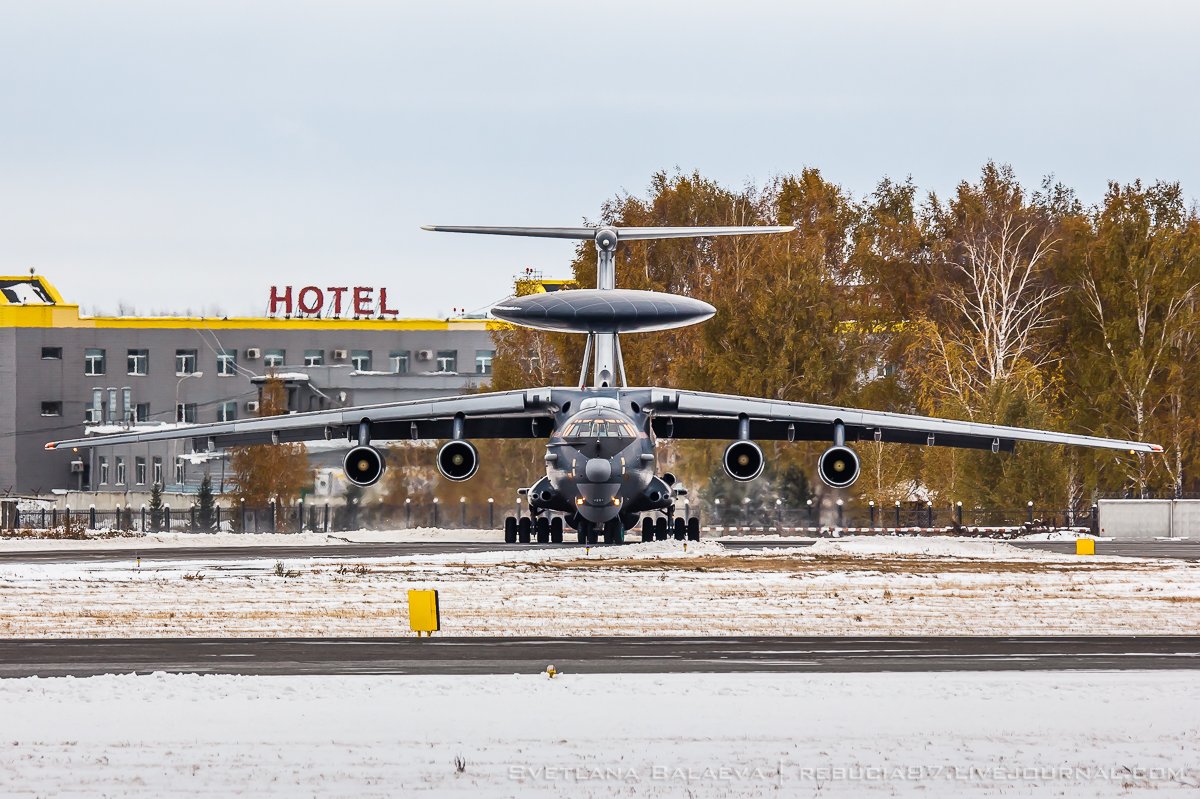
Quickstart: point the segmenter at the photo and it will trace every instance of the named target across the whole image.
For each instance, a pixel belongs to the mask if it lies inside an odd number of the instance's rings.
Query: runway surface
[[[310,558],[375,558],[544,548],[548,546],[578,546],[574,544],[552,545],[508,545],[498,542],[466,542],[441,541],[406,543],[353,543],[299,546],[275,545],[269,546],[123,547],[119,549],[96,549],[16,550],[0,552],[0,562],[40,563],[132,560],[139,557],[144,561],[183,560],[219,561],[224,560]],[[1097,555],[1167,558],[1200,561],[1200,541],[1150,541],[1097,542]],[[810,546],[812,541],[746,538],[722,542],[732,549],[767,549]],[[1074,553],[1074,542],[1035,542],[1014,541],[1009,543],[1023,548],[1062,553]]]
[[[1117,636],[1109,637],[866,637],[425,638],[64,639],[0,639],[0,677],[52,676],[163,672],[262,675],[438,674],[443,675],[539,673],[550,663],[564,673],[900,672],[1037,670],[1200,669],[1200,636]]]

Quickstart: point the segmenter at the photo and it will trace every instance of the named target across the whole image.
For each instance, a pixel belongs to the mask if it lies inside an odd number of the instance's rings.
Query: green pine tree
[[[163,508],[162,489],[160,483],[154,483],[152,487],[149,505],[151,532],[156,533],[160,531],[163,519]]]
[[[206,473],[199,487],[198,499],[197,524],[199,530],[206,531],[212,531],[215,519],[214,506],[214,498],[210,476]]]

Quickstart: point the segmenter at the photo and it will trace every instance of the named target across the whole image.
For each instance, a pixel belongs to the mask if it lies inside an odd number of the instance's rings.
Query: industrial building
[[[383,310],[369,316],[348,302],[344,313],[323,307],[308,315],[284,314],[264,317],[84,316],[42,276],[0,277],[0,494],[44,495],[58,490],[142,493],[157,481],[169,492],[194,490],[204,471],[220,471],[220,464],[202,463],[173,443],[101,448],[84,452],[46,452],[44,442],[133,426],[203,423],[255,416],[258,409],[259,387],[269,373],[284,379],[291,412],[461,394],[489,382],[494,348],[490,330],[496,323],[481,318],[401,319]]]

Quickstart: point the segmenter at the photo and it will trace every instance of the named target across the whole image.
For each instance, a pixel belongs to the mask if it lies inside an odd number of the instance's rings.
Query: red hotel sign
[[[316,316],[321,315],[340,316],[344,313],[356,316],[398,316],[398,311],[387,306],[388,294],[386,287],[327,287],[305,286],[297,290],[290,286],[271,286],[268,307],[268,315]]]

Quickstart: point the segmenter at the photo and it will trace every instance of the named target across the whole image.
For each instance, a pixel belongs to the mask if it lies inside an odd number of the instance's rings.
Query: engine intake
[[[723,458],[723,465],[726,472],[733,479],[744,482],[753,480],[760,476],[765,466],[765,459],[761,448],[752,441],[742,440],[731,443],[725,451]]]
[[[839,489],[848,487],[856,481],[860,473],[860,463],[856,454],[849,447],[835,445],[826,450],[821,456],[818,463],[818,474],[821,480],[829,487]]]
[[[347,454],[344,461],[344,474],[351,483],[361,487],[367,487],[375,484],[381,477],[385,467],[383,454],[373,447],[365,445],[353,447]]]
[[[453,481],[464,481],[470,479],[477,471],[479,464],[479,457],[476,448],[468,442],[463,440],[448,441],[439,451],[436,459],[438,471],[445,477]]]

